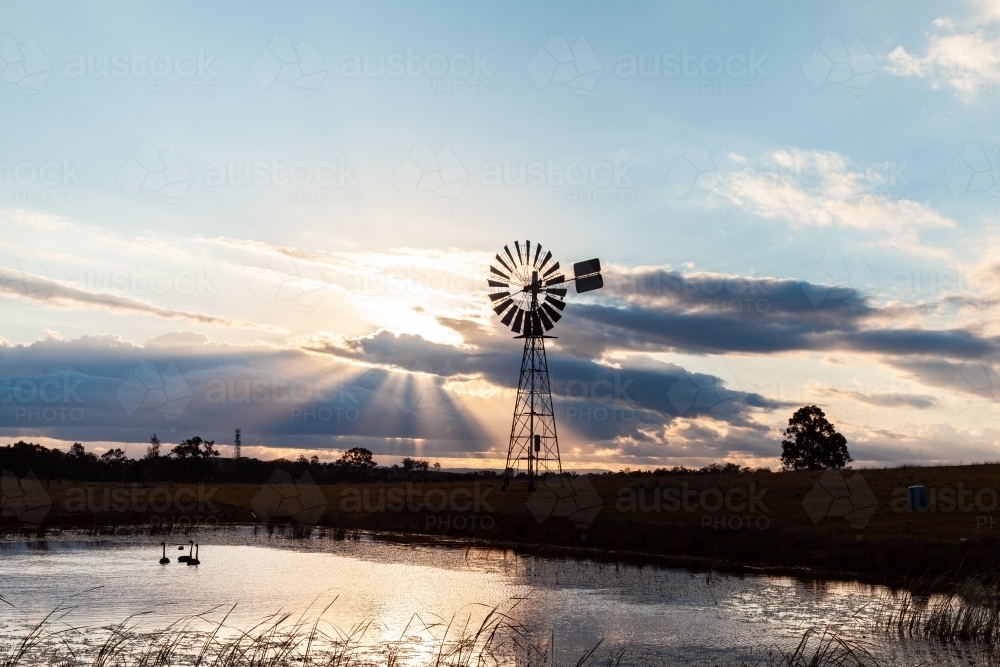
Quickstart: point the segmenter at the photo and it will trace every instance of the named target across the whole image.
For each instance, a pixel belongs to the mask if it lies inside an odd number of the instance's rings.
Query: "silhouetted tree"
[[[145,458],[150,459],[160,457],[160,452],[161,444],[158,436],[154,433],[150,439],[150,444],[147,448]]]
[[[788,426],[783,433],[786,439],[782,441],[782,465],[784,470],[803,470],[840,469],[853,460],[848,451],[846,438],[837,432],[832,424],[827,420],[823,411],[816,405],[799,408],[788,421]]]
[[[405,472],[427,472],[430,466],[428,461],[424,460],[415,459],[407,457],[402,460],[402,467]]]
[[[183,441],[171,450],[171,454],[179,459],[202,458],[206,459],[219,456],[219,451],[214,448],[214,441],[202,440],[198,435]]]
[[[346,451],[337,462],[346,469],[363,472],[369,471],[375,468],[377,464],[374,462],[372,452],[366,448],[356,447]]]
[[[102,463],[107,463],[112,465],[124,463],[126,459],[125,455],[122,449],[118,448],[114,448],[107,451],[98,458]]]
[[[96,460],[96,455],[87,452],[81,443],[75,442],[70,449],[70,456],[80,460]]]

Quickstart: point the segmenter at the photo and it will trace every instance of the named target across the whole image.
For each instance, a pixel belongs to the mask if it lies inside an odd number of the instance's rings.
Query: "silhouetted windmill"
[[[525,341],[502,489],[507,487],[511,476],[517,474],[523,462],[527,473],[528,489],[533,489],[535,477],[546,472],[562,472],[557,433],[551,394],[544,338],[555,338],[546,334],[562,316],[567,291],[566,284],[573,280],[577,293],[600,289],[603,285],[599,258],[575,263],[573,279],[568,279],[560,271],[559,262],[551,263],[552,251],[542,253],[542,245],[526,241],[523,247],[518,240],[514,242],[515,252],[505,245],[503,255],[498,253],[495,258],[498,265],[491,265],[488,283],[494,308],[502,323]]]
[[[235,441],[233,458],[237,459],[241,458],[241,429],[237,428],[235,431]]]

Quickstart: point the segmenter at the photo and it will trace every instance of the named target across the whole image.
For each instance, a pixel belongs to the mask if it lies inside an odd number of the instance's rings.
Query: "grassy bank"
[[[56,527],[104,529],[141,524],[168,531],[230,523],[290,524],[304,530],[319,526],[341,535],[360,530],[390,533],[397,538],[434,536],[519,546],[526,549],[603,554],[616,558],[669,559],[678,563],[724,563],[851,573],[887,580],[923,577],[932,582],[943,573],[955,575],[992,568],[1000,542],[1000,464],[876,469],[823,474],[819,472],[611,475],[550,479],[531,492],[518,480],[503,492],[498,481],[456,480],[316,485],[307,477],[275,476],[265,485],[203,484],[130,485],[44,481],[37,484],[49,504],[31,516],[42,519],[37,527],[5,508],[1,526],[7,531],[43,532]],[[929,503],[924,511],[908,511],[906,489],[915,483],[925,485]],[[26,511],[32,502],[24,479]]]

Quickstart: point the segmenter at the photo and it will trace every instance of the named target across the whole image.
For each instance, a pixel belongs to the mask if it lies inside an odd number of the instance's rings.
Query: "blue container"
[[[925,487],[922,485],[913,485],[908,487],[909,505],[910,511],[919,511],[927,508],[927,497]]]

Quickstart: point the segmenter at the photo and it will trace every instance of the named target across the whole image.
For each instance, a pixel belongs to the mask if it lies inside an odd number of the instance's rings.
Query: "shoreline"
[[[44,537],[49,531],[67,529],[100,534],[124,534],[137,530],[166,534],[198,527],[253,526],[304,535],[311,529],[330,532],[338,540],[360,531],[381,540],[510,549],[538,555],[682,568],[694,571],[790,576],[802,579],[850,580],[890,586],[925,587],[991,569],[1000,545],[1000,464],[964,466],[823,471],[698,474],[686,473],[580,476],[544,481],[531,493],[518,482],[502,492],[498,481],[480,478],[364,481],[316,485],[308,475],[274,477],[263,484],[199,482],[100,483],[63,480],[35,481],[45,504],[34,509],[41,525],[33,528],[17,517],[0,516],[0,536]],[[924,485],[932,502],[926,511],[912,512],[906,506],[906,488],[914,483]]]

